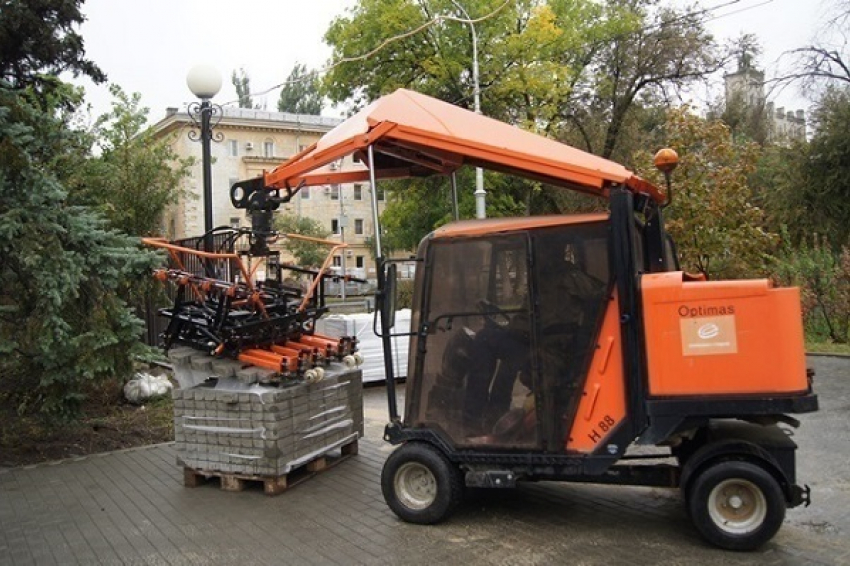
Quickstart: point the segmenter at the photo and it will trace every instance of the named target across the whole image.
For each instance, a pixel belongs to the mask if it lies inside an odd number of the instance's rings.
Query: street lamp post
[[[473,22],[466,10],[455,0],[451,0],[454,5],[464,16],[470,29],[472,39],[473,57],[473,84],[474,110],[476,114],[481,114],[478,54],[478,43],[476,30]],[[476,167],[476,189],[474,194],[476,203],[476,218],[486,218],[486,192],[484,188],[483,168]]]
[[[210,65],[198,65],[189,70],[187,77],[187,85],[194,95],[199,98],[201,102],[193,102],[188,107],[188,113],[193,122],[200,127],[200,135],[191,130],[188,137],[196,142],[200,138],[202,149],[203,190],[204,214],[204,232],[209,233],[213,227],[211,156],[212,126],[212,119],[213,115],[221,116],[222,111],[220,107],[211,103],[211,99],[220,91],[222,81],[220,73]],[[220,142],[224,137],[219,133],[215,139]],[[211,246],[207,246],[207,251],[211,250]]]
[[[337,184],[336,189],[339,200],[340,207],[339,214],[339,221],[340,239],[341,243],[345,244],[345,230],[347,223],[347,217],[345,216],[342,187],[341,185]],[[341,260],[341,290],[340,294],[342,301],[346,301],[346,256],[347,250],[342,249],[340,254]]]

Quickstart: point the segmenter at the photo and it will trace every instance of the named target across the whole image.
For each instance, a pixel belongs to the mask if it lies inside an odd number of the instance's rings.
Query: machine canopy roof
[[[621,165],[561,143],[413,91],[400,89],[375,101],[325,135],[316,143],[265,175],[264,184],[270,188],[294,187],[302,183],[310,185],[364,181],[369,179],[368,169],[362,165],[343,171],[336,171],[335,162],[352,153],[361,163],[367,163],[366,152],[369,145],[373,145],[376,178],[402,178],[451,173],[465,164],[539,180],[549,184],[604,196],[611,184],[623,184],[635,192],[646,193],[659,202],[665,199],[655,186],[637,176]]]

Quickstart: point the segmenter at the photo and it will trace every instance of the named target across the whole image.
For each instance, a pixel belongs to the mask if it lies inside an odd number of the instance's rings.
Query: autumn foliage
[[[769,257],[778,240],[774,231],[765,227],[763,210],[756,204],[750,178],[756,168],[761,150],[757,144],[750,142],[735,142],[726,124],[701,118],[686,107],[670,109],[665,127],[665,145],[676,149],[680,157],[680,163],[673,176],[673,202],[665,213],[666,228],[677,244],[682,268],[692,272],[702,272],[715,279],[765,276],[770,272]],[[637,156],[639,168],[661,186],[664,182],[660,174],[652,170],[650,153],[643,152]]]

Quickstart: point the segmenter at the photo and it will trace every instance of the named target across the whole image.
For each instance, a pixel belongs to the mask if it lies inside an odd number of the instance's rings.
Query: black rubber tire
[[[408,442],[399,447],[389,456],[384,465],[381,476],[382,491],[387,504],[398,517],[407,522],[418,524],[433,524],[438,523],[449,517],[463,498],[464,486],[463,476],[459,468],[451,464],[441,451],[432,445],[421,442]]]
[[[720,461],[701,471],[691,482],[686,498],[689,515],[696,528],[708,542],[727,550],[744,551],[756,550],[773,537],[782,525],[785,516],[786,506],[784,495],[778,482],[765,468],[755,463],[743,461]]]

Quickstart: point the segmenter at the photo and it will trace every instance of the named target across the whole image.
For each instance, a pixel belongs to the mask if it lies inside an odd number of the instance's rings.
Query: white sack
[[[162,396],[169,394],[173,387],[172,383],[164,376],[158,376],[140,372],[124,386],[124,394],[127,400],[135,404],[139,404],[149,399]]]

